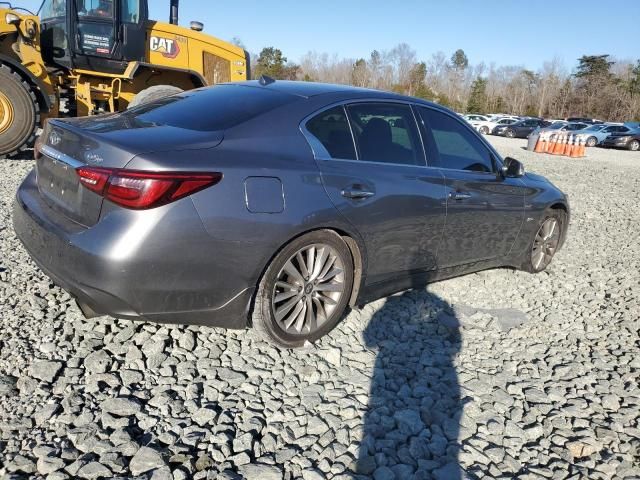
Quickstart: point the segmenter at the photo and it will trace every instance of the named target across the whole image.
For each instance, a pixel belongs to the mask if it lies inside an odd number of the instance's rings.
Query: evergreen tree
[[[254,72],[255,78],[265,75],[275,79],[279,79],[292,80],[296,79],[299,67],[297,65],[287,63],[287,58],[283,55],[282,51],[273,47],[266,47],[260,52]]]
[[[471,91],[468,103],[467,110],[470,113],[483,113],[486,111],[487,103],[487,96],[486,92],[487,84],[487,80],[481,77],[477,77],[474,81],[471,87]]]
[[[451,58],[451,64],[453,68],[457,71],[461,71],[465,70],[468,66],[469,62],[467,57],[465,53],[462,49],[457,49],[454,53]]]

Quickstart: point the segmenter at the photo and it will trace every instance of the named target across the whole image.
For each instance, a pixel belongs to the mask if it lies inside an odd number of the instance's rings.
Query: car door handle
[[[463,200],[471,198],[472,196],[470,193],[466,192],[454,191],[456,192],[450,192],[449,194],[449,198],[455,200]]]
[[[364,199],[369,198],[375,195],[374,192],[357,188],[350,187],[342,190],[341,195],[346,198],[355,199]]]

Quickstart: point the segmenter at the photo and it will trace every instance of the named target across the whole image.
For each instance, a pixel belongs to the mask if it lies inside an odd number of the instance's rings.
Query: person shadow
[[[377,352],[370,390],[369,404],[364,421],[363,436],[356,464],[355,478],[396,479],[415,479],[460,480],[464,476],[458,461],[460,447],[458,440],[462,410],[461,395],[454,360],[461,346],[459,322],[452,307],[445,301],[422,287],[417,288],[386,299],[384,305],[374,313],[364,332],[365,347]]]

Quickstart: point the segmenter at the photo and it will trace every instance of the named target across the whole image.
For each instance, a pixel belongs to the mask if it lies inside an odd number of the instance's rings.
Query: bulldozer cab
[[[61,67],[67,69],[81,69],[120,74],[126,69],[128,62],[135,61],[145,61],[146,31],[145,23],[148,18],[147,0],[44,0],[39,13],[41,22],[41,45],[44,62],[49,66]]]

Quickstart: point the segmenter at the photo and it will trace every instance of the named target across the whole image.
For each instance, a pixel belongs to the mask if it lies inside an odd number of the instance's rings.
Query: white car
[[[478,130],[478,125],[481,123],[486,122],[490,120],[488,116],[476,114],[465,114],[467,115],[462,115],[462,118],[475,128],[474,129]]]
[[[474,126],[479,132],[486,135],[491,134],[494,128],[498,126],[509,125],[514,123],[518,121],[519,119],[515,117],[503,117],[499,118],[488,120],[484,122],[478,122],[477,126]]]

